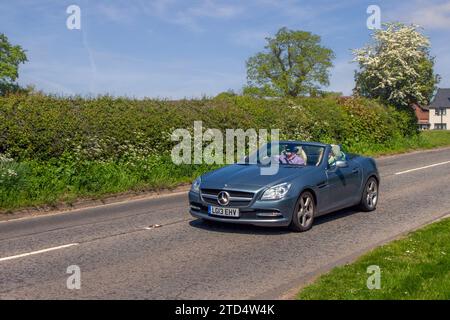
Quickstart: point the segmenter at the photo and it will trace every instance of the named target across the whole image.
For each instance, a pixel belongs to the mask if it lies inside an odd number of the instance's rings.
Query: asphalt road
[[[347,210],[337,212],[317,219],[312,230],[305,233],[292,233],[286,229],[204,223],[191,217],[188,212],[187,197],[185,193],[154,199],[138,200],[53,215],[0,222],[0,299],[94,298],[163,299],[226,299],[277,298],[288,296],[307,280],[337,264],[346,262],[372,247],[444,215],[450,211],[450,148],[377,159],[382,179],[379,205],[377,211],[370,213]],[[67,289],[67,267],[77,264],[81,271],[81,289]],[[155,224],[162,225],[157,228],[147,228]]]

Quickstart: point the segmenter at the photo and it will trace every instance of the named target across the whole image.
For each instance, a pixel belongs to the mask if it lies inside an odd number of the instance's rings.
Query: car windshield
[[[324,147],[292,142],[279,142],[277,151],[276,144],[267,144],[260,148],[259,150],[248,157],[245,162],[247,163],[270,164],[271,161],[277,161],[280,165],[301,166],[317,166],[321,163],[325,149]],[[275,150],[271,150],[273,145]]]

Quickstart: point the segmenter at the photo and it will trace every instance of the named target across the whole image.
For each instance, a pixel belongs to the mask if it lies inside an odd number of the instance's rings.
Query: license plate
[[[235,208],[219,207],[212,206],[208,206],[208,214],[213,215],[231,217],[239,217],[239,209]]]

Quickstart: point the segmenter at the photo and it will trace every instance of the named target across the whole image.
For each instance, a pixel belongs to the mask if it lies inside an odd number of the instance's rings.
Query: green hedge
[[[280,129],[283,139],[294,139],[341,143],[349,150],[357,152],[370,144],[383,145],[396,138],[412,135],[415,131],[415,126],[411,127],[411,115],[407,112],[399,111],[370,100],[353,98],[307,98],[276,100],[269,100],[238,96],[212,99],[169,101],[159,100],[140,100],[125,98],[112,98],[107,96],[89,99],[78,97],[65,98],[41,95],[13,95],[0,98],[0,153],[7,154],[17,160],[49,160],[73,154],[92,160],[113,159],[122,159],[135,154],[156,154],[167,153],[172,147],[174,143],[170,141],[170,133],[177,128],[186,128],[192,130],[194,120],[202,120],[204,128],[217,128],[223,130],[229,128]]]
[[[194,121],[202,119],[204,128],[233,129],[280,129],[281,138],[341,143],[351,152],[373,154],[390,150],[403,150],[409,143],[416,147],[424,144],[420,136],[415,136],[415,121],[408,112],[396,110],[365,99],[315,98],[265,100],[239,96],[210,99],[170,101],[103,97],[89,99],[78,97],[65,98],[35,94],[0,97],[0,212],[30,206],[71,202],[81,197],[97,197],[132,190],[139,191],[170,187],[190,181],[199,175],[217,167],[217,165],[176,165],[172,163],[169,153],[175,143],[170,140],[171,133],[178,128],[188,128],[192,133]]]

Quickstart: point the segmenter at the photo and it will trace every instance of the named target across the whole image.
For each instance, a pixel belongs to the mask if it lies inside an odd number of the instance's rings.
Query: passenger
[[[305,161],[299,156],[297,155],[298,151],[297,147],[289,145],[288,145],[285,150],[284,154],[282,154],[279,158],[280,163],[285,164],[305,165]]]
[[[329,165],[333,165],[336,161],[341,161],[345,160],[345,155],[341,150],[339,145],[331,145],[331,152],[330,152],[328,161]]]

